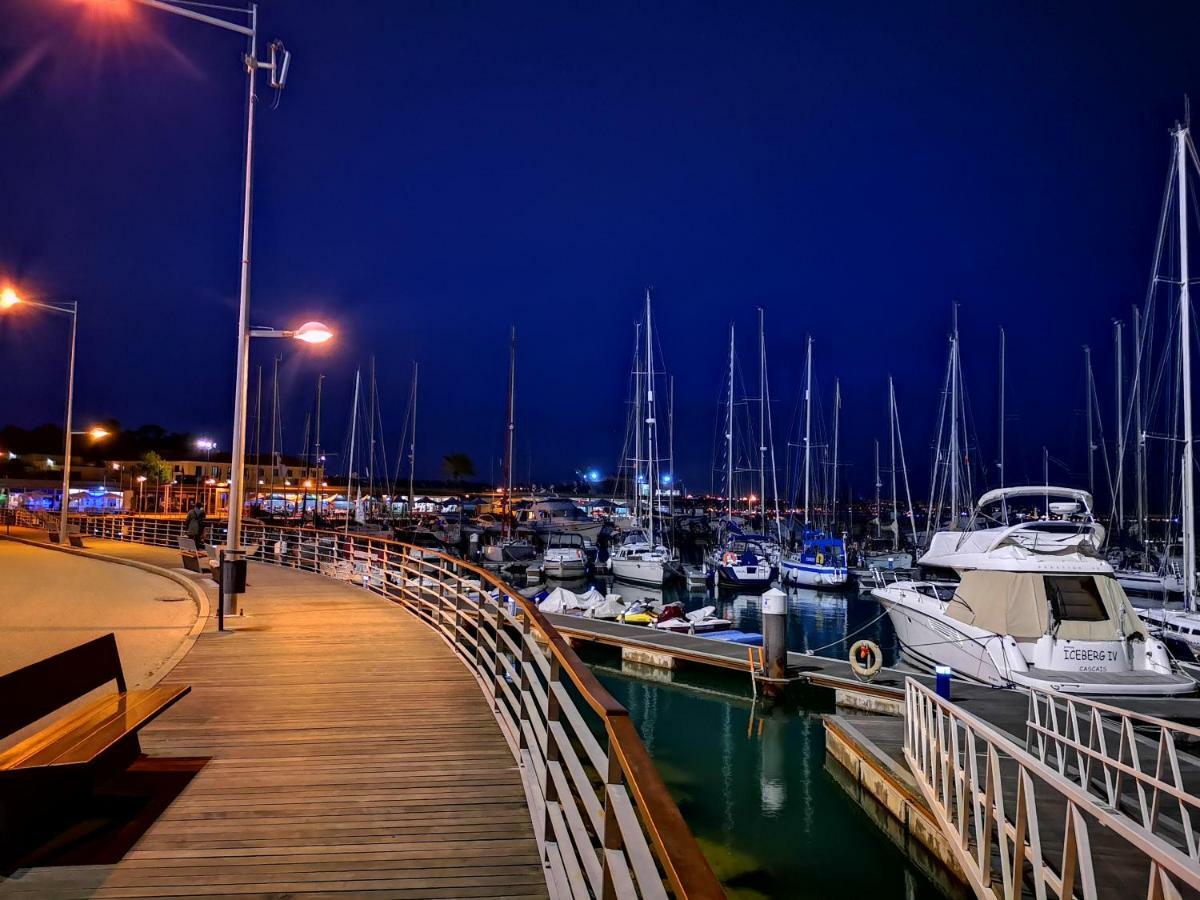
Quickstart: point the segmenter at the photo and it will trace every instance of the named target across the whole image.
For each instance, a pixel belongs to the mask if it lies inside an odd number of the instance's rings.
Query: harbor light
[[[92,440],[99,440],[109,436],[110,432],[103,428],[98,426],[88,429],[86,433]]]
[[[22,299],[11,286],[6,286],[0,292],[0,309],[8,309],[20,303]]]
[[[588,480],[594,483],[600,481],[600,475],[598,471],[594,469],[590,469],[587,474]]]
[[[668,485],[672,483],[672,476],[669,474],[664,474],[661,479],[663,484]]]

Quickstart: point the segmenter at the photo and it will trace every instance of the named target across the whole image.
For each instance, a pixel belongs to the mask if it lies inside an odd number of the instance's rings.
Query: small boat
[[[709,568],[716,573],[718,585],[751,590],[767,590],[776,578],[777,570],[766,547],[761,543],[747,536],[738,536],[731,539],[709,562]]]
[[[563,578],[581,577],[586,573],[587,563],[586,549],[583,537],[576,533],[563,532],[549,534],[546,539],[546,544],[543,556],[543,571],[548,577]]]
[[[802,538],[799,550],[783,554],[780,560],[781,577],[784,582],[807,587],[828,588],[843,588],[848,582],[844,541],[840,538],[831,537],[818,530],[806,529]]]
[[[584,613],[584,617],[600,620],[619,621],[626,612],[628,606],[621,599],[619,595],[611,594],[589,607]]]
[[[677,555],[662,544],[652,543],[646,533],[640,530],[629,532],[619,545],[612,550],[608,562],[608,567],[616,580],[658,586],[681,577],[683,573]]]
[[[662,610],[662,606],[652,601],[642,600],[631,603],[621,615],[618,621],[627,624],[650,625],[654,624]]]
[[[482,551],[484,559],[489,562],[497,563],[510,562],[528,562],[536,556],[536,548],[529,540],[522,538],[513,538],[484,546]]]
[[[570,614],[581,614],[589,608],[589,604],[573,592],[561,587],[557,587],[546,596],[538,605],[540,610],[545,613]]]
[[[715,606],[706,606],[688,613],[683,613],[682,604],[672,603],[664,607],[653,627],[666,631],[691,634],[720,631],[732,627],[730,620],[714,616]]]

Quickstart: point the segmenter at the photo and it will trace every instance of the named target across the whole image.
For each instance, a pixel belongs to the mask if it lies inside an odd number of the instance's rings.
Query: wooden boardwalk
[[[143,751],[154,758],[208,758],[197,775],[119,863],[111,864],[22,869],[0,883],[0,896],[109,897],[323,896],[338,893],[395,897],[545,897],[548,892],[515,760],[473,676],[431,630],[403,609],[360,589],[315,575],[251,564],[245,616],[232,621],[231,632],[216,632],[214,619],[166,681],[192,684],[192,693],[143,733]],[[173,568],[180,564],[177,551],[89,539],[89,549]]]

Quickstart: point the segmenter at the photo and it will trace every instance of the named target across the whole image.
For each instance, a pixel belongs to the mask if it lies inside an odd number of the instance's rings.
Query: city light
[[[86,433],[92,440],[99,440],[109,436],[110,432],[103,428],[98,426],[88,429]]]
[[[196,448],[202,450],[209,452],[216,449],[216,441],[206,438],[198,438],[195,443]]]
[[[303,324],[293,333],[293,337],[297,340],[312,344],[318,344],[327,342],[333,337],[333,333],[325,324],[315,321],[311,321]]]
[[[0,292],[0,309],[8,309],[20,303],[21,299],[14,289],[10,286],[5,286]]]
[[[147,476],[143,475],[138,475],[135,480],[140,484],[144,483],[147,479]]]
[[[672,476],[669,474],[664,474],[661,478],[663,484],[672,484]]]
[[[600,474],[596,469],[592,469],[587,472],[587,477],[589,481],[594,483],[600,481]]]

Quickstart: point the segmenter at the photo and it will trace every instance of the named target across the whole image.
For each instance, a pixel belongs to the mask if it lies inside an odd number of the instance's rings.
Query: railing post
[[[622,772],[613,750],[614,740],[611,730],[606,729],[608,738],[608,746],[606,750],[607,769],[604,775],[604,805],[602,817],[603,833],[601,837],[602,851],[600,855],[601,869],[601,900],[617,900],[616,889],[609,863],[607,850],[618,851],[622,849],[623,843],[619,822],[611,804],[611,790],[623,783]]]
[[[549,661],[549,677],[547,683],[547,746],[545,755],[547,776],[543,791],[544,799],[541,832],[543,836],[552,834],[553,824],[550,814],[550,804],[559,801],[556,781],[549,774],[551,766],[560,760],[561,752],[554,734],[553,726],[559,722],[561,711],[555,688],[561,681],[561,664],[556,656],[552,654]]]

